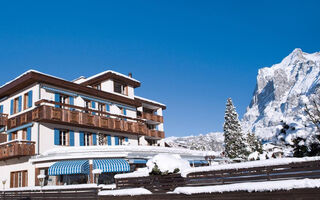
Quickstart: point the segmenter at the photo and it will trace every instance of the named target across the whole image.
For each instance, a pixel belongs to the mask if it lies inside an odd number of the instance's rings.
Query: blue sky
[[[168,108],[164,111],[166,136],[181,136],[222,130],[226,98],[231,97],[236,105],[238,113],[242,116],[250,102],[256,82],[257,69],[279,62],[295,48],[299,47],[306,52],[320,51],[320,22],[319,1],[186,1],[149,1],[119,1],[0,1],[0,64],[1,70],[0,83],[4,83],[14,78],[28,69],[34,69],[70,80],[74,79],[82,75],[89,76],[110,69],[126,74],[131,71],[134,77],[142,82],[142,87],[136,90],[136,94],[165,103]]]

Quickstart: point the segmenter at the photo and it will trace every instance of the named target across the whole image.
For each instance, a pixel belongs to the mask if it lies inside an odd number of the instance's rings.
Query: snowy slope
[[[224,138],[223,133],[219,132],[213,132],[203,135],[201,134],[197,136],[177,137],[169,137],[164,139],[164,141],[168,144],[173,147],[177,147],[188,148],[196,150],[214,151],[219,152],[223,150],[223,146]]]
[[[308,102],[308,98],[314,93],[319,86],[320,66],[320,51],[312,54],[305,53],[300,49],[295,49],[294,51],[281,61],[281,63],[273,65],[274,66],[260,69],[257,78],[257,83],[252,100],[242,120],[242,126],[245,131],[252,131],[259,137],[266,140],[277,140],[277,135],[282,127],[281,120],[295,129],[289,130],[284,139],[289,142],[294,135],[306,136],[314,131],[314,127],[309,123],[304,112],[304,104]]]

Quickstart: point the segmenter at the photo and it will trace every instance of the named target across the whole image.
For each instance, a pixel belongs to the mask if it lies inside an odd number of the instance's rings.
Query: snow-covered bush
[[[158,154],[148,161],[146,165],[147,165],[148,170],[151,175],[166,175],[172,173],[178,173],[186,169],[190,168],[190,165],[188,161],[183,159],[178,155],[162,154]]]

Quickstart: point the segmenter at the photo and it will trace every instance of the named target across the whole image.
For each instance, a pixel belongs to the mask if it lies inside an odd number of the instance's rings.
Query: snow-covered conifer
[[[243,135],[240,123],[238,117],[238,115],[232,102],[231,98],[228,98],[226,106],[224,127],[225,154],[230,158],[246,158],[247,154],[245,142],[245,138]]]

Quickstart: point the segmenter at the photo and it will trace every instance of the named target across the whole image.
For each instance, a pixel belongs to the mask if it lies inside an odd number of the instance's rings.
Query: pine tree
[[[247,142],[248,148],[247,148],[250,153],[257,152],[259,152],[261,154],[263,153],[262,144],[260,140],[255,136],[255,134],[248,132],[246,140],[247,140]]]
[[[229,158],[246,158],[248,154],[246,150],[245,139],[242,132],[240,123],[238,117],[238,115],[232,102],[231,98],[228,98],[226,106],[224,128],[225,146],[225,150],[226,154]]]

